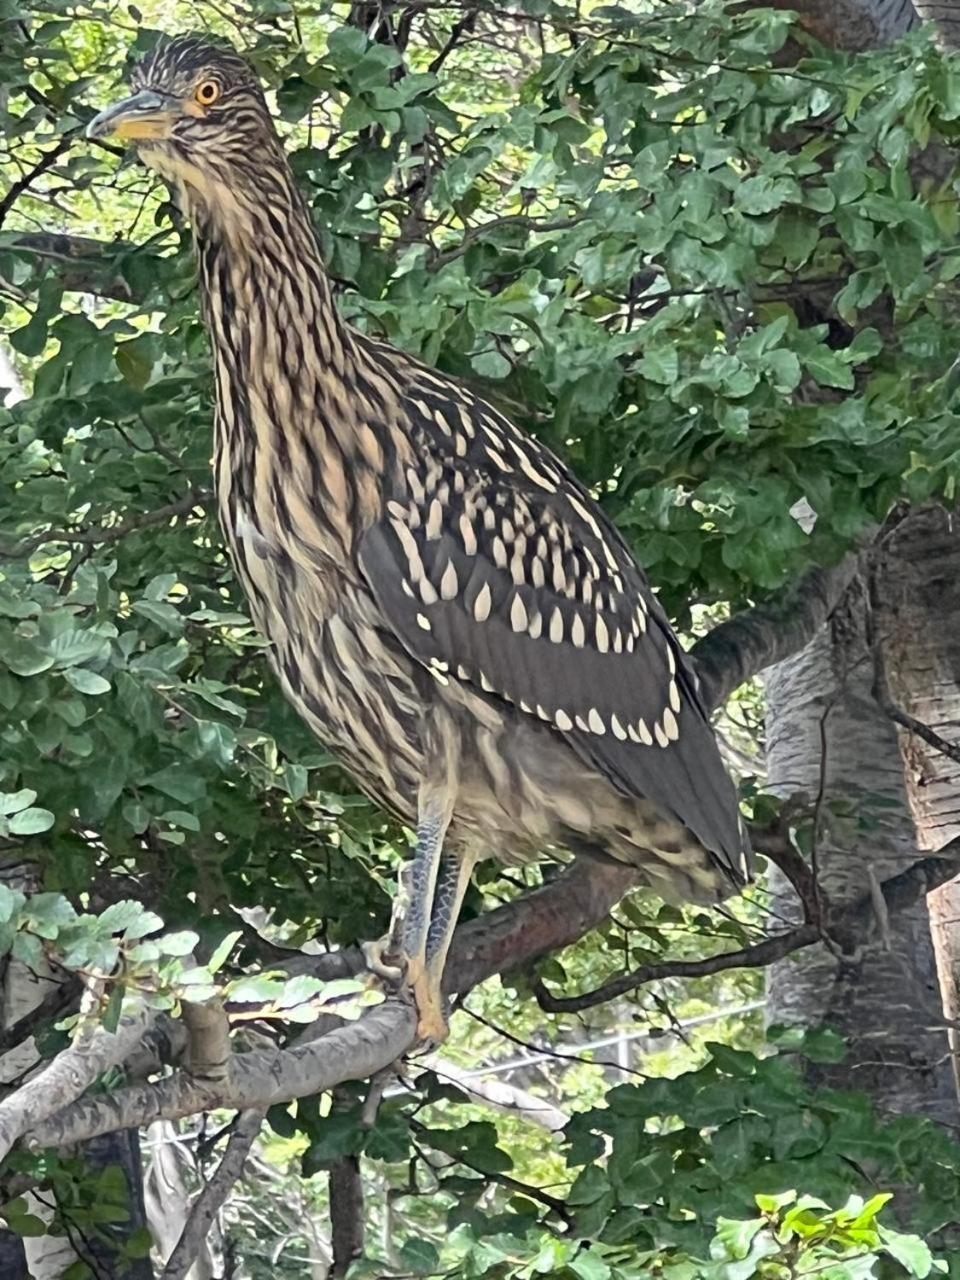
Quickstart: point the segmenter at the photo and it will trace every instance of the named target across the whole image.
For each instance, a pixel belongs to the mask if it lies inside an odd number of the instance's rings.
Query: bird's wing
[[[516,467],[509,476],[470,464],[472,460],[433,457],[413,474],[407,491],[388,503],[385,518],[366,531],[359,563],[385,617],[409,652],[440,681],[468,682],[491,698],[503,699],[562,734],[581,757],[625,794],[647,798],[676,815],[721,862],[735,881],[743,879],[743,846],[736,798],[698,694],[693,673],[645,577],[598,507],[552,458],[551,480],[526,478]]]

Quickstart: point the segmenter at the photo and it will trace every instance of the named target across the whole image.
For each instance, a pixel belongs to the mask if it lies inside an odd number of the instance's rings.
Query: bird
[[[629,546],[601,505],[562,460],[471,386],[347,324],[338,311],[307,202],[297,185],[257,76],[235,49],[203,36],[177,36],[158,43],[131,72],[131,95],[96,114],[86,134],[131,145],[171,188],[193,227],[203,315],[211,340],[216,391],[213,472],[218,513],[229,555],[280,684],[297,711],[368,796],[407,825],[415,838],[392,933],[369,953],[372,966],[402,973],[402,990],[415,1006],[419,1041],[439,1044],[449,1032],[441,981],[453,932],[478,857],[510,864],[587,855],[625,863],[665,899],[714,903],[742,887],[749,873],[747,837],[692,666]]]

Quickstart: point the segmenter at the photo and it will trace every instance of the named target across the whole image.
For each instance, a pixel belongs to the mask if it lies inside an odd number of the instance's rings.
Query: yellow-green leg
[[[426,960],[420,994],[416,996],[420,1019],[420,1037],[439,1043],[446,1039],[449,1031],[442,988],[443,975],[450,946],[476,857],[471,854],[448,853],[443,858],[435,892],[432,916],[427,937]]]
[[[442,1041],[447,1033],[441,994],[428,962],[428,941],[431,936],[437,883],[443,852],[443,841],[449,820],[449,807],[433,802],[429,796],[421,796],[418,819],[416,852],[412,863],[405,873],[406,904],[401,933],[401,960],[405,967],[405,980],[414,997],[418,1012],[418,1039]]]

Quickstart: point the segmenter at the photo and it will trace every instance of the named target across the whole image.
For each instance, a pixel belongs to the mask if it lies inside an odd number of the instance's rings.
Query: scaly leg
[[[401,938],[402,959],[405,963],[406,981],[414,996],[419,1016],[418,1036],[421,1040],[436,1039],[439,1029],[441,1041],[446,1035],[446,1027],[439,987],[431,985],[428,967],[428,947],[438,874],[442,857],[443,841],[450,818],[450,805],[442,802],[437,795],[424,791],[420,796],[418,818],[416,851],[407,882],[407,899]]]
[[[447,1038],[448,1030],[442,986],[445,964],[471,874],[477,859],[475,855],[448,853],[444,857],[435,893],[433,912],[427,940],[425,986],[431,1008],[437,1011],[437,1017],[428,1028],[432,1040],[438,1044]]]

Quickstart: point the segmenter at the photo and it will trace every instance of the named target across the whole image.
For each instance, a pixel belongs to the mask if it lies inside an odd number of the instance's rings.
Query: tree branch
[[[647,964],[617,976],[591,991],[568,997],[554,996],[541,982],[536,994],[541,1008],[550,1013],[574,1013],[607,1002],[650,982],[677,977],[687,978],[707,976],[732,969],[765,967],[804,947],[811,945],[821,938],[821,929],[811,921],[795,928],[769,937],[751,946],[735,951],[693,960],[666,961],[661,964]]]
[[[673,961],[644,965],[610,980],[592,991],[569,997],[553,996],[542,984],[537,992],[538,1002],[545,1011],[556,1013],[578,1012],[616,998],[649,982],[674,977],[700,977],[732,969],[764,967],[826,938],[832,939],[846,949],[852,949],[856,939],[861,938],[875,912],[875,899],[872,890],[852,903],[827,911],[824,924],[811,920],[740,950],[690,961]],[[955,877],[960,871],[960,840],[959,836],[935,855],[920,860],[877,886],[888,913],[904,910],[931,891]]]
[[[20,196],[30,187],[37,178],[54,165],[59,158],[70,148],[75,138],[76,129],[67,134],[64,134],[50,150],[44,153],[39,161],[16,181],[12,183],[6,194],[0,201],[0,226],[2,226],[7,214]]]
[[[416,1018],[411,1006],[393,999],[377,1007],[359,1021],[338,1027],[316,1040],[287,1049],[260,1050],[232,1055],[227,1079],[217,1086],[196,1080],[181,1070],[155,1083],[137,1084],[106,1095],[81,1098],[53,1117],[50,1108],[30,1120],[39,1120],[27,1138],[32,1147],[69,1145],[93,1135],[162,1118],[176,1119],[218,1106],[248,1109],[328,1090],[337,1084],[367,1077],[389,1065],[409,1049],[415,1038]],[[445,986],[449,992],[464,993],[493,974],[527,963],[573,942],[603,922],[616,902],[639,882],[637,873],[627,866],[577,862],[550,883],[458,928],[451,951]],[[328,979],[362,971],[365,964],[358,948],[343,952],[298,959],[289,969]]]
[[[241,1113],[231,1134],[224,1154],[215,1173],[196,1198],[182,1233],[161,1274],[160,1280],[185,1280],[225,1200],[241,1175],[249,1153],[261,1129],[266,1112],[262,1109],[252,1109]]]
[[[359,1156],[349,1154],[339,1158],[329,1172],[329,1190],[331,1233],[333,1259],[329,1274],[330,1280],[344,1280],[354,1260],[363,1256],[364,1242],[364,1199]]]
[[[342,1025],[304,1045],[234,1054],[223,1082],[198,1081],[181,1070],[157,1082],[128,1087],[106,1096],[82,1097],[52,1116],[50,1103],[26,1136],[31,1148],[68,1145],[117,1128],[136,1127],[156,1118],[175,1119],[219,1106],[247,1110],[322,1092],[348,1081],[368,1078],[402,1056],[414,1044],[416,1021],[413,1009],[403,1001],[391,998],[356,1022]],[[526,964],[577,939],[604,920],[615,903],[639,881],[631,868],[578,862],[551,883],[457,929],[444,987],[462,994],[491,975]],[[818,941],[826,933],[841,946],[864,932],[873,916],[873,897],[869,894],[830,914],[823,931],[811,922],[738,952],[700,960],[645,967],[606,985],[604,993],[565,998],[562,1008],[586,1007],[656,977],[689,976],[769,962]],[[960,871],[960,837],[935,855],[921,860],[879,886],[889,912],[900,911]],[[311,957],[315,974],[326,976],[330,956]],[[27,1126],[21,1111],[21,1132]]]
[[[181,498],[148,512],[129,517],[115,525],[96,525],[80,526],[76,529],[50,530],[30,537],[18,543],[7,545],[0,544],[0,558],[21,558],[29,555],[40,547],[52,543],[69,543],[103,545],[117,541],[131,533],[191,512],[196,509],[206,509],[212,502],[212,493],[206,489],[193,489]]]
[[[51,232],[31,232],[14,235],[9,232],[5,238],[6,247],[58,265],[57,278],[66,292],[88,293],[118,301],[134,303],[142,300],[139,294],[116,268],[116,258],[136,250],[142,258],[144,252],[138,247],[122,241],[106,242],[87,237]]]
[[[154,1015],[151,1011],[143,1009],[122,1017],[115,1033],[109,1032],[99,1024],[99,1006],[102,992],[100,983],[88,983],[81,1003],[80,1021],[72,1043],[32,1078],[0,1102],[0,1162],[4,1159],[13,1145],[29,1127],[45,1121],[59,1109],[79,1098],[95,1080],[111,1067],[119,1065],[141,1040]],[[101,1132],[132,1126],[117,1125]]]
[[[829,618],[855,576],[858,566],[857,556],[850,554],[833,569],[813,568],[778,598],[744,611],[715,628],[693,646],[691,653],[700,679],[702,696],[708,709],[713,710],[724,702],[734,690],[766,668],[780,662],[805,647]]]

